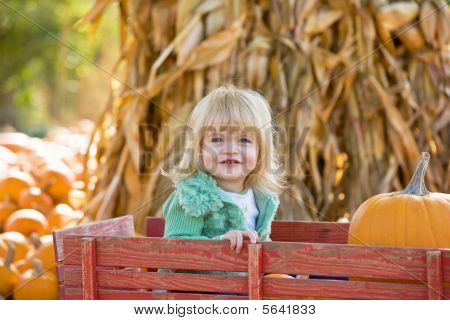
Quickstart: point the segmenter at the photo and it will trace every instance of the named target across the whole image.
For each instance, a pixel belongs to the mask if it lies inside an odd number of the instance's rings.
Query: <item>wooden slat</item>
[[[103,270],[97,272],[97,288],[112,289],[160,289],[186,291],[192,290],[194,285],[196,291],[204,292],[248,293],[248,284],[247,277],[243,276],[213,275],[215,274],[192,274],[170,273],[136,272],[117,270]],[[65,270],[65,284],[73,286],[81,286],[81,272],[80,267],[72,266],[68,266]]]
[[[288,221],[279,221],[275,220],[272,224],[271,229],[271,239],[274,241],[297,242],[333,243],[338,244],[343,244],[347,243],[349,223],[321,222]],[[165,222],[164,218],[156,217],[148,217],[146,220],[146,235],[149,237],[162,237],[164,233]]]
[[[450,249],[441,250],[443,249],[439,250],[441,251],[442,266],[443,278],[444,283],[446,283],[450,284]]]
[[[58,230],[53,232],[53,239],[55,251],[55,261],[60,262],[64,260],[63,237],[67,235],[108,236],[134,237],[134,229],[133,218],[131,215],[127,215],[116,218],[79,226]]]
[[[400,299],[417,300],[422,300],[427,299],[427,286],[419,285],[373,282],[317,280],[283,279],[263,278],[264,294],[263,299],[310,299],[315,297],[345,299],[377,299],[396,300]],[[145,291],[98,289],[98,299],[179,299],[180,295],[177,293],[156,293]],[[217,299],[247,299],[249,297],[233,295],[210,295],[191,293],[184,293],[190,296],[185,299],[210,299],[215,297]],[[73,299],[82,300],[82,289],[79,287],[62,286],[62,291],[65,292],[66,299],[73,300]],[[450,287],[446,287],[444,293],[445,297],[449,298],[450,294]]]
[[[427,299],[427,285],[374,282],[349,281],[329,280],[315,280],[293,279],[285,279],[263,278],[264,299],[277,297],[279,299],[297,299],[301,297],[316,297],[329,298],[352,299],[403,299],[412,300],[421,299],[419,300]]]
[[[149,237],[163,237],[164,234],[165,222],[164,218],[156,217],[147,217],[146,220],[146,236]]]
[[[64,264],[57,263],[56,268],[56,276],[57,274],[58,283],[61,283],[64,279],[64,268],[65,268]]]
[[[97,298],[96,270],[96,245],[95,238],[84,238],[81,240],[82,248],[82,276],[83,298],[85,300],[96,300]]]
[[[184,293],[160,293],[144,291],[100,289],[98,289],[98,299],[101,300],[247,300],[248,296],[232,295],[208,294]],[[67,300],[78,300],[82,299],[82,288],[65,288],[65,295]]]
[[[249,300],[261,300],[263,295],[262,279],[263,275],[262,256],[263,258],[262,252],[262,248],[263,249],[261,244],[249,244],[248,248],[249,252],[248,257],[248,278]]]
[[[164,268],[194,270],[207,270],[236,271],[247,272],[247,261],[248,255],[247,246],[248,240],[244,244],[243,249],[239,254],[231,250],[226,241],[173,239],[153,238],[144,238],[96,237],[97,261],[97,266],[137,267]],[[76,236],[68,236],[64,238],[63,245],[65,252],[71,253],[66,255],[65,262],[66,265],[72,265],[81,264],[80,238]]]
[[[59,296],[59,300],[65,300],[64,289],[64,285],[62,285],[58,284],[58,290]]]
[[[346,244],[348,235],[349,223],[321,222],[288,221],[274,221],[272,224],[270,237],[273,241],[294,242],[328,243],[341,244]]]
[[[314,244],[278,242],[264,242],[263,247],[263,272],[268,273],[305,274],[314,275],[345,277],[349,276],[356,277],[411,280],[416,280],[426,282],[426,249],[408,248],[400,248],[373,246],[325,244]]]
[[[428,295],[428,299],[433,300],[439,300],[443,299],[443,286],[442,265],[441,252],[438,250],[431,250],[427,252],[427,275]]]

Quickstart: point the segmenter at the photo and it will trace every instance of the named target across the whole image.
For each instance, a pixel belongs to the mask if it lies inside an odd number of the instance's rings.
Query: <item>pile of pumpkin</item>
[[[30,137],[22,133],[0,133],[0,299],[58,299],[58,292],[52,234],[53,230],[64,228],[82,223],[86,220],[81,210],[86,200],[84,184],[81,179],[83,168],[83,153],[81,149],[71,148],[58,142]],[[66,133],[66,141],[74,141],[74,137]]]

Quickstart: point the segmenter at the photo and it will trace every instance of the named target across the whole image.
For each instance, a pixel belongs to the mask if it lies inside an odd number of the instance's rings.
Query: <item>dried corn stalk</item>
[[[146,215],[161,215],[161,205],[172,190],[170,182],[160,176],[158,168],[176,159],[182,137],[176,128],[183,124],[195,103],[210,90],[226,81],[262,92],[274,109],[276,125],[280,128],[280,151],[288,172],[289,190],[283,194],[279,219],[320,219],[333,221],[354,211],[367,198],[377,193],[400,189],[406,185],[418,160],[421,150],[433,154],[427,178],[429,189],[442,192],[450,192],[449,135],[450,18],[448,5],[440,0],[417,1],[280,0],[274,1],[198,0],[129,1],[121,0],[119,4],[122,52],[115,69],[117,78],[112,81],[111,98],[93,136],[89,155],[99,162],[98,178],[90,183],[92,200],[88,207],[97,220],[128,213],[137,214],[137,228],[142,228]],[[82,23],[95,23],[104,10],[113,1],[97,0],[93,9],[82,19]]]

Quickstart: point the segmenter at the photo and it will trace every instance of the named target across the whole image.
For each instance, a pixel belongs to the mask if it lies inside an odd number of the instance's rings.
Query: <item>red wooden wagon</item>
[[[164,220],[150,217],[147,222],[147,237],[134,237],[132,216],[118,218],[55,232],[54,239],[61,299],[291,299],[314,298],[361,299],[450,299],[450,287],[443,285],[450,282],[450,249],[399,248],[376,246],[346,245],[348,223],[274,221],[272,228],[272,242],[246,243],[241,253],[237,254],[229,249],[229,244],[225,241],[174,239],[162,239]],[[247,272],[249,276],[187,273],[157,273],[158,268],[182,269],[202,271],[213,270],[231,272]],[[267,273],[276,273],[310,275],[329,277],[320,279],[290,279],[262,277]],[[350,281],[336,280],[340,277],[350,277]]]

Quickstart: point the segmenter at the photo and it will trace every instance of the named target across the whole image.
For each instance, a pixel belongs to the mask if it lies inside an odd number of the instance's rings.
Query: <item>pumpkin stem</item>
[[[32,232],[29,237],[30,239],[30,240],[35,248],[36,249],[38,249],[41,245],[42,244],[40,240],[39,234],[36,232]]]
[[[4,265],[5,267],[9,267],[13,261],[14,256],[15,252],[15,245],[12,241],[8,240],[6,240],[7,247],[8,247],[6,256],[4,261]]]
[[[35,271],[36,277],[40,277],[44,274],[43,269],[43,265],[41,260],[39,259],[35,259],[33,262],[34,267]]]
[[[425,181],[424,181],[426,169],[428,165],[430,158],[430,154],[427,152],[422,152],[420,160],[418,165],[409,184],[400,194],[416,195],[421,196],[426,195],[430,193],[427,189],[425,185]]]

